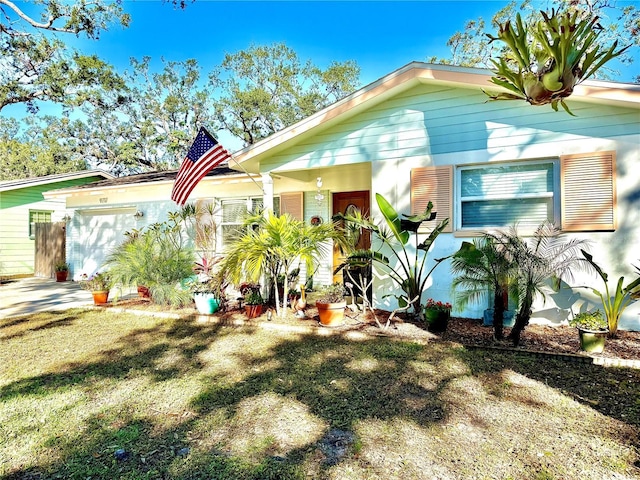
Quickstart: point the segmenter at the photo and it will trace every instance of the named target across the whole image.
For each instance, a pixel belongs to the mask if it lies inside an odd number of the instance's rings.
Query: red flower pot
[[[247,315],[248,318],[255,318],[261,315],[263,311],[263,305],[261,304],[256,304],[252,305],[245,305],[245,311]]]

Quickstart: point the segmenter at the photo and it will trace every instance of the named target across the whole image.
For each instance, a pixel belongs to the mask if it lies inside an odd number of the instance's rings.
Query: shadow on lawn
[[[523,352],[485,351],[480,349],[462,352],[462,357],[472,368],[472,374],[477,375],[486,374],[499,376],[506,368],[553,388],[581,403],[607,416],[636,427],[640,427],[640,390],[640,370],[628,368],[604,367],[581,361],[573,363],[562,357],[545,356],[544,360],[536,355]]]
[[[34,469],[14,471],[4,479],[47,478],[194,478],[283,479],[304,478],[303,466],[319,454],[318,442],[324,432],[318,432],[314,440],[292,447],[283,455],[267,447],[250,461],[215,443],[204,442],[202,420],[220,411],[230,420],[236,417],[249,399],[270,395],[302,405],[329,430],[334,428],[353,433],[357,423],[365,419],[388,420],[402,418],[426,427],[446,420],[449,404],[441,398],[441,392],[454,380],[467,376],[489,375],[497,377],[506,368],[551,386],[623,422],[639,426],[638,404],[631,398],[619,398],[615,406],[609,405],[612,396],[638,394],[640,380],[639,371],[584,366],[544,360],[545,371],[541,371],[538,362],[515,355],[453,349],[437,342],[426,346],[380,338],[356,342],[337,337],[299,336],[281,341],[262,355],[249,349],[219,354],[233,356],[250,373],[234,383],[220,382],[215,374],[204,376],[202,389],[192,396],[190,412],[166,422],[154,420],[153,411],[143,417],[115,407],[85,419],[85,434],[71,438],[57,435],[47,440],[45,447],[57,452],[53,460]],[[59,372],[21,380],[0,389],[0,402],[19,396],[44,396],[80,386],[90,395],[96,379],[112,380],[142,378],[158,382],[202,373],[207,368],[199,354],[206,351],[217,352],[216,344],[234,334],[235,329],[178,320],[158,325],[154,328],[136,330],[121,338],[117,345],[102,352],[96,361],[68,365]],[[574,377],[577,371],[603,381],[607,389],[580,386]],[[164,367],[160,359],[170,351],[178,352],[180,359]],[[426,373],[416,370],[416,363],[428,363],[430,381],[416,380]],[[129,458],[119,460],[113,455],[116,448],[125,449]],[[243,332],[259,335],[264,332],[244,328]],[[472,419],[480,427],[484,427],[484,418]],[[486,389],[491,392],[494,386],[487,384]]]

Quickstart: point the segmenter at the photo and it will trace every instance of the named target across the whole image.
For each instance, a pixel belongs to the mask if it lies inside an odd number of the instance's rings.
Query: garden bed
[[[336,332],[345,331],[355,331],[375,335],[394,335],[419,341],[427,341],[439,338],[469,346],[514,348],[508,340],[496,341],[493,337],[493,328],[484,326],[481,320],[455,317],[450,320],[447,331],[438,337],[428,332],[422,325],[408,320],[401,314],[396,317],[387,329],[382,330],[376,325],[373,316],[348,312],[344,326],[330,328]],[[561,354],[586,354],[580,351],[578,335],[576,329],[568,326],[552,326],[532,324],[527,327],[522,335],[520,344],[517,350],[522,350]],[[594,357],[615,358],[631,360],[640,360],[640,332],[618,330],[617,338],[607,340],[604,353],[588,355]],[[152,304],[148,300],[135,298],[121,300],[114,304],[108,305],[127,309],[163,312],[171,312],[181,316],[197,315],[196,309],[171,309]],[[272,309],[270,322],[274,325],[281,324],[296,327],[324,328],[319,326],[316,308],[311,306],[306,309],[306,318],[298,318],[292,312],[283,318],[275,315],[275,309]],[[263,315],[251,320],[247,319],[243,311],[233,310],[225,313],[214,315],[215,319],[223,323],[245,323],[255,324],[268,321],[267,309]],[[377,316],[380,322],[384,323],[391,313],[383,310],[377,310]],[[505,327],[505,338],[511,329]]]

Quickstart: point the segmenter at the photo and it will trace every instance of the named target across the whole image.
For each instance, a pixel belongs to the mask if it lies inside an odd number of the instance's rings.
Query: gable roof
[[[412,62],[368,85],[339,101],[292,125],[258,142],[235,153],[232,158],[248,172],[259,172],[261,158],[275,154],[381,103],[387,99],[420,84],[437,84],[469,89],[485,89],[494,91],[502,89],[489,81],[493,73],[489,70],[445,65],[438,65],[419,62]],[[636,108],[640,108],[640,85],[587,80],[576,87],[570,99]]]
[[[54,174],[46,176],[24,179],[12,180],[0,182],[0,192],[8,191],[31,187],[52,184],[72,180],[93,177],[102,177],[106,179],[111,179],[115,177],[111,174],[101,170],[84,170],[86,171],[73,172],[58,174]]]

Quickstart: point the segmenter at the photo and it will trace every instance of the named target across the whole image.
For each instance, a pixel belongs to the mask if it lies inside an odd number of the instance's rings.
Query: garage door
[[[101,269],[111,251],[126,238],[124,233],[136,228],[136,221],[133,216],[136,208],[124,208],[120,209],[86,210],[77,212],[75,219],[76,223],[72,237],[73,259],[74,269],[74,278],[85,272],[88,276]]]

